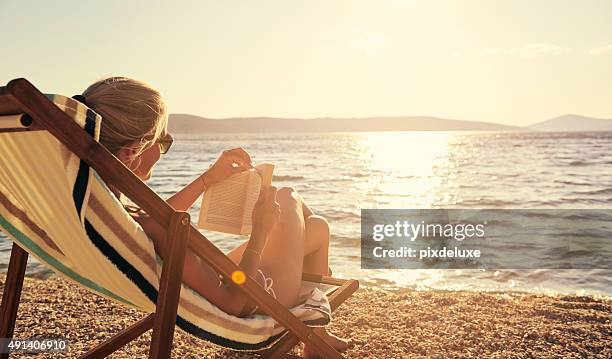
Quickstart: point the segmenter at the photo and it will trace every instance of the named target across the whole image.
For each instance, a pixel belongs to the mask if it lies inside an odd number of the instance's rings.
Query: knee
[[[291,206],[295,206],[299,200],[297,193],[293,188],[289,187],[282,187],[277,190],[276,196],[276,200],[282,207]]]
[[[291,187],[281,187],[277,189],[277,198],[280,197],[289,196],[293,196],[293,193],[297,192]]]
[[[330,231],[330,227],[328,221],[324,217],[317,215],[311,215],[306,219],[305,224],[306,230],[308,235],[312,235],[318,238],[329,241]]]
[[[282,187],[277,190],[276,197],[276,201],[279,203],[281,210],[279,221],[281,226],[285,226],[297,224],[303,229],[305,224],[302,218],[301,205],[300,199],[296,192],[291,187]]]

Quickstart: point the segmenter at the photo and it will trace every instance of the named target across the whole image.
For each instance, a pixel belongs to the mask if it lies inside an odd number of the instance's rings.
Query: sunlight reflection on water
[[[224,149],[244,147],[256,162],[271,162],[275,164],[275,185],[294,187],[314,210],[328,219],[332,227],[330,262],[336,275],[360,278],[364,284],[397,288],[432,288],[488,290],[493,289],[511,289],[566,292],[612,293],[609,271],[532,271],[366,270],[360,269],[360,209],[366,208],[610,208],[612,203],[612,133],[553,133],[377,132],[369,133],[247,134],[179,134],[171,151],[162,158],[148,184],[165,199],[203,172]],[[215,233],[204,233],[223,250],[229,250],[246,239]],[[8,262],[8,245],[0,251],[3,262]],[[190,212],[196,220],[200,204],[198,200]]]

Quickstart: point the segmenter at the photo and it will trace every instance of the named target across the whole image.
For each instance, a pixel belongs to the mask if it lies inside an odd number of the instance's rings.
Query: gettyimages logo
[[[372,228],[372,239],[375,241],[381,241],[387,237],[404,237],[411,241],[415,241],[418,237],[447,237],[462,241],[467,238],[483,238],[485,234],[485,229],[486,221],[478,224],[452,224],[448,223],[442,224],[438,223],[434,224],[425,222],[424,220],[419,223],[411,223],[405,220],[401,221],[397,220],[394,224],[374,224]]]
[[[612,264],[606,258],[612,247],[612,210],[528,210],[506,209],[363,209],[361,215],[361,236],[362,268],[368,269],[387,268],[444,268],[529,269],[612,268]]]

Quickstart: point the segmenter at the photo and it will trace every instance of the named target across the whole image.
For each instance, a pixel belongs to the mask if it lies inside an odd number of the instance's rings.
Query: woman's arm
[[[200,195],[204,192],[206,187],[206,183],[203,175],[197,178],[175,194],[165,201],[172,206],[175,210],[182,211],[186,211],[190,208]]]
[[[183,282],[198,292],[225,312],[237,316],[241,314],[249,300],[238,287],[229,281],[221,282],[217,273],[204,261],[188,248],[186,252],[183,271]],[[247,276],[254,278],[260,263],[262,250],[265,245],[267,234],[275,224],[280,214],[280,207],[275,201],[276,188],[272,187],[263,192],[255,207],[253,215],[253,229],[247,247],[238,265]],[[152,240],[156,251],[163,259],[168,258],[167,248],[168,242],[166,229],[149,216],[136,216],[134,218]]]
[[[224,284],[220,281],[219,275],[205,262],[192,251],[187,249],[185,256],[183,271],[183,282],[206,298],[226,313],[239,316],[248,301],[246,297],[237,286],[228,283]],[[149,237],[153,241],[156,252],[164,259],[168,258],[167,247],[167,234],[166,229],[150,217],[146,216],[144,216],[134,218],[142,227]],[[253,255],[244,254],[239,265],[246,275],[255,278],[255,273],[259,265],[259,258]],[[266,234],[259,231],[254,231],[249,241],[249,247],[256,251],[261,252],[265,243]]]
[[[189,250],[185,260],[183,276],[183,281],[192,288],[198,292],[226,313],[238,316],[242,314],[245,307],[250,300],[229,278],[221,282],[218,274],[205,262],[193,252]],[[240,261],[239,266],[246,275],[254,279],[258,268],[259,268],[261,257],[255,253],[261,253],[265,244],[267,233],[261,230],[255,230],[251,235],[247,247],[253,250],[246,251]]]

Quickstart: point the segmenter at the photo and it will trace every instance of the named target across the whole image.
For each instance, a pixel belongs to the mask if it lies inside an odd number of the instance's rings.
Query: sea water
[[[411,270],[365,270],[360,268],[360,209],[365,208],[429,208],[612,209],[612,132],[583,132],[561,133],[527,132],[361,132],[355,133],[190,134],[177,134],[171,151],[160,160],[148,184],[163,198],[167,198],[206,170],[223,150],[241,147],[250,153],[254,163],[270,162],[275,164],[274,184],[279,187],[290,186],[299,192],[314,212],[327,218],[331,226],[330,264],[336,276],[359,278],[362,285],[391,289],[429,289],[509,290],[596,295],[612,295],[612,270],[443,270],[439,269]],[[228,251],[248,238],[202,231],[224,251]],[[0,235],[0,265],[5,272],[10,252],[10,242]],[[30,258],[27,275],[43,277],[51,273]],[[196,222],[200,204],[199,199],[189,212]]]

